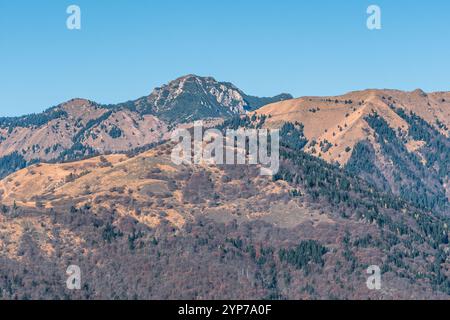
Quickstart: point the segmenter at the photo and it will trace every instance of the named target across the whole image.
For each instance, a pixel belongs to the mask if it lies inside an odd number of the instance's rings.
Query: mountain
[[[2,177],[9,173],[36,161],[63,161],[79,159],[83,157],[114,152],[127,152],[159,142],[167,138],[170,132],[179,125],[199,119],[224,118],[245,113],[258,108],[264,104],[292,98],[290,95],[284,94],[271,98],[260,98],[247,95],[230,83],[218,82],[212,78],[189,75],[175,80],[160,88],[156,88],[149,96],[116,105],[104,105],[83,99],[74,99],[51,108],[42,113],[19,117],[0,118],[0,160]]]
[[[283,94],[270,98],[261,98],[247,95],[230,83],[224,82],[217,82],[214,78],[208,77],[200,77],[193,75],[189,75],[179,78],[160,88],[156,88],[149,96],[139,99],[133,103],[137,110],[142,114],[153,114],[170,123],[188,122],[206,118],[219,118],[242,114],[259,108],[266,104],[293,98],[288,94]]]
[[[121,108],[107,108],[96,103],[82,99],[74,99],[50,109],[40,114],[20,117],[21,118],[0,118],[0,133],[1,137],[0,150],[0,156],[4,157],[16,152],[27,162],[34,161],[68,160],[99,153],[114,152],[120,150],[128,150],[159,141],[168,130],[167,125],[156,117],[151,115],[141,115],[133,111]]]
[[[448,221],[414,206],[390,194],[377,191],[361,179],[348,175],[346,171],[301,151],[292,136],[302,136],[301,126],[283,126],[280,171],[275,177],[260,176],[258,165],[174,165],[169,156],[174,145],[166,143],[134,156],[122,154],[108,155],[64,164],[36,164],[21,170],[0,181],[1,206],[0,215],[0,283],[2,299],[298,299],[401,299],[448,298],[450,294],[448,247]],[[83,287],[79,292],[65,289],[66,267],[73,264],[81,266]],[[382,271],[382,291],[370,291],[366,285],[368,265],[379,265]],[[229,127],[232,120],[227,120],[223,128]]]
[[[423,208],[434,210],[446,214],[450,214],[450,182],[449,178],[450,166],[450,92],[440,92],[427,94],[421,90],[406,92],[394,90],[366,90],[335,97],[306,97],[267,105],[255,113],[267,116],[266,127],[281,127],[285,122],[300,123],[304,126],[304,133],[308,140],[305,151],[330,163],[336,163],[350,172],[362,177],[383,190],[397,194]]]
[[[102,105],[84,99],[74,99],[37,115],[1,119],[0,171],[5,176],[0,182],[0,299],[425,299],[450,297],[449,197],[450,93],[405,92],[393,90],[364,90],[336,97],[307,97],[276,102],[291,97],[258,98],[247,96],[232,85],[194,76],[185,76],[154,90],[149,96],[118,105]],[[170,157],[174,144],[165,140],[176,126],[189,127],[195,119],[208,119],[208,125],[219,130],[246,128],[280,128],[280,169],[273,177],[259,175],[259,165],[240,165],[174,164]],[[82,271],[82,290],[70,291],[64,287],[68,265],[78,265]],[[382,278],[382,290],[369,290],[366,284],[368,266],[379,266]]]

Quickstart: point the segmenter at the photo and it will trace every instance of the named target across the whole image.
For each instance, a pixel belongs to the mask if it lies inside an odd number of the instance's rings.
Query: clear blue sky
[[[265,96],[288,92],[296,96],[338,94],[353,90],[369,88],[393,88],[411,90],[419,87],[427,91],[450,90],[450,1],[444,0],[372,0],[327,0],[302,1],[298,0],[229,0],[223,1],[201,0],[28,0],[0,1],[0,116],[38,112],[74,97],[83,97],[102,103],[116,103],[146,95],[155,87],[184,74],[210,75],[219,80],[232,82],[249,94]],[[382,10],[382,31],[371,31],[366,28],[366,10],[369,4],[378,4]],[[71,31],[66,28],[66,8],[72,4],[80,5],[82,12],[82,31]]]

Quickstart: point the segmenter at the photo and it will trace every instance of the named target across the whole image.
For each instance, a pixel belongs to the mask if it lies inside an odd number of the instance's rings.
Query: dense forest
[[[28,163],[21,154],[17,153],[19,152],[15,152],[11,154],[0,158],[0,178],[3,178],[12,173],[18,170],[25,168],[28,164]]]
[[[0,117],[0,128],[8,128],[10,134],[15,127],[27,127],[34,126],[38,127],[48,123],[50,121],[55,119],[67,117],[67,112],[63,110],[57,109],[53,107],[41,113],[36,114],[32,114],[18,117]]]
[[[376,158],[373,148],[369,143],[362,141],[356,146],[351,158],[346,167],[347,171],[360,176],[382,190],[393,193],[421,208],[442,213],[449,212],[450,206],[443,184],[446,176],[448,176],[450,159],[450,140],[442,135],[420,118],[413,114],[407,115],[402,109],[395,109],[401,117],[408,121],[410,128],[407,134],[400,129],[396,132],[376,113],[366,118],[366,120],[375,132],[375,139],[380,146],[385,162],[383,166]],[[407,150],[403,140],[408,136],[417,141],[425,141],[425,145],[419,150],[425,161],[415,154]],[[384,166],[384,173],[379,169]]]

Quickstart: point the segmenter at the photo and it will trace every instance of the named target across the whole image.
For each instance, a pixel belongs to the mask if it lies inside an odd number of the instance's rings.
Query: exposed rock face
[[[271,98],[261,98],[249,96],[244,93],[232,84],[225,82],[217,82],[213,77],[201,77],[193,75],[189,75],[179,78],[160,88],[156,88],[149,96],[138,100],[137,104],[137,108],[140,112],[156,114],[163,119],[173,123],[191,121],[206,118],[215,118],[243,114],[247,111],[257,109],[265,104],[293,98],[290,95],[284,94]]]

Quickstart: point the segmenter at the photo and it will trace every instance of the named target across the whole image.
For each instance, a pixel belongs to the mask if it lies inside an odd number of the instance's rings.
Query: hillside
[[[391,110],[391,105],[405,110],[407,113],[413,112],[442,134],[448,137],[450,133],[450,93],[446,92],[427,94],[420,90],[412,92],[406,92],[394,90],[368,90],[355,92],[340,96],[326,97],[306,97],[270,104],[258,110],[256,114],[270,116],[266,123],[270,126],[277,126],[281,123],[297,121],[305,125],[304,132],[309,141],[323,142],[329,141],[331,145],[327,152],[320,152],[320,149],[310,147],[309,151],[314,154],[319,155],[328,162],[336,161],[343,165],[349,160],[351,153],[344,152],[346,147],[354,147],[358,142],[369,138],[373,131],[364,118],[375,112],[382,116],[395,131],[399,128],[408,132],[409,124],[397,114]],[[410,149],[414,149],[415,142],[410,142]]]
[[[164,144],[132,157],[118,154],[63,164],[37,164],[14,173],[0,182],[2,208],[0,215],[0,276],[1,298],[130,299],[246,299],[250,298],[289,299],[393,299],[449,298],[450,292],[448,253],[448,221],[413,206],[391,195],[376,191],[362,180],[348,175],[343,171],[301,151],[289,137],[301,133],[298,127],[283,128],[280,172],[273,179],[259,175],[257,166],[242,165],[208,166],[174,165],[170,160],[171,144]],[[64,288],[65,270],[68,264],[79,264],[85,276],[81,292],[71,292]],[[380,265],[383,273],[383,287],[381,291],[369,291],[365,285],[367,265]]]
[[[420,90],[405,92],[393,90],[366,90],[335,97],[306,97],[268,105],[255,112],[267,116],[266,127],[280,127],[286,122],[303,124],[305,136],[308,140],[305,151],[330,163],[335,163],[364,178],[383,190],[395,193],[423,207],[450,214],[449,197],[450,147],[450,94],[442,92],[427,94]]]

